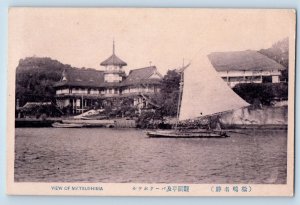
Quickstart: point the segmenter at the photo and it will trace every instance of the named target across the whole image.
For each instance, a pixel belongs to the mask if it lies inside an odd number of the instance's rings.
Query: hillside
[[[33,102],[40,101],[54,101],[55,90],[53,87],[54,83],[60,80],[62,73],[64,69],[79,69],[77,68],[73,68],[69,65],[65,64],[47,57],[29,57],[20,60],[18,65],[16,69],[16,99],[19,99],[20,106],[24,105],[26,102],[33,101]]]

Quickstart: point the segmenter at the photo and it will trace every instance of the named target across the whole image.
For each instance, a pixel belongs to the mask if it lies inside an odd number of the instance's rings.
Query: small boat
[[[66,124],[65,123],[61,123],[55,122],[57,123],[53,123],[52,126],[52,127],[59,128],[81,128],[85,126],[82,124],[77,124],[79,123],[74,124],[70,123]]]
[[[147,134],[150,138],[224,138],[229,137],[226,132],[221,131],[209,130],[203,130],[192,131],[188,130],[184,131],[178,130],[166,130],[152,131],[148,131]]]
[[[87,120],[81,119],[83,120],[77,119],[79,120],[72,119],[68,119],[70,120],[63,120],[61,121],[65,124],[79,124],[84,126],[85,127],[106,127],[110,128],[115,126],[115,121],[113,120]]]
[[[179,71],[181,77],[177,109],[177,115],[175,129],[166,131],[162,130],[150,131],[146,133],[150,137],[163,138],[161,137],[172,138],[219,138],[230,137],[226,132],[221,130],[220,121],[219,116],[223,113],[249,106],[250,105],[246,102],[235,93],[218,74],[209,61],[207,55],[199,55],[196,59],[187,65],[182,67]],[[179,129],[179,123],[188,125],[191,122],[203,122],[208,125],[209,129],[200,129],[203,123],[199,123],[198,129]],[[210,128],[211,121],[218,125],[215,130]],[[215,121],[211,119],[216,119]]]

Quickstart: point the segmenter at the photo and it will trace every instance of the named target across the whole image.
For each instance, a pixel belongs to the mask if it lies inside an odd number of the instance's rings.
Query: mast
[[[182,70],[180,72],[180,76],[179,91],[178,99],[177,112],[176,120],[175,129],[177,129],[179,121],[180,108],[181,104],[182,95],[183,89],[183,83],[184,83],[183,81],[184,77],[183,79],[184,75],[183,77],[184,73],[184,58],[183,61]]]
[[[115,54],[115,42],[113,38],[113,54]]]
[[[82,114],[83,112],[83,105],[84,107],[83,102],[83,93],[81,96],[81,106],[82,104],[81,109],[82,107],[81,112]]]

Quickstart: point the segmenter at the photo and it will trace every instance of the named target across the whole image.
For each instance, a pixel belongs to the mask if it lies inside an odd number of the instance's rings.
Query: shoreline
[[[41,120],[43,119],[25,118],[18,118],[16,119],[15,120],[15,128],[31,128],[40,127],[38,128],[45,127],[52,127],[52,124],[56,122],[60,123],[65,119],[63,118],[52,118]],[[223,124],[223,129],[225,130],[238,129],[264,129],[268,130],[272,129],[281,130],[287,130],[288,126],[287,124]],[[126,128],[141,129],[141,128],[129,126],[128,127],[123,123],[121,127],[116,127],[119,128]],[[158,129],[156,128],[147,128],[150,129]],[[126,121],[126,118],[121,120]],[[116,120],[118,121],[119,120],[120,122],[120,119]],[[141,130],[145,130],[147,129],[143,129]]]

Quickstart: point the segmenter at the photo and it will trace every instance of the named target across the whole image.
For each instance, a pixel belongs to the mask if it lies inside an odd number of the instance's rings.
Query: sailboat
[[[178,103],[177,121],[174,130],[162,130],[148,131],[147,133],[148,137],[165,138],[220,138],[229,137],[228,133],[219,129],[200,129],[179,129],[178,124],[183,122],[204,121],[215,116],[219,116],[223,113],[249,106],[250,105],[241,98],[228,86],[224,80],[220,78],[217,72],[208,59],[207,55],[201,55],[191,62],[187,66],[183,66],[180,72],[181,74],[180,91]]]

